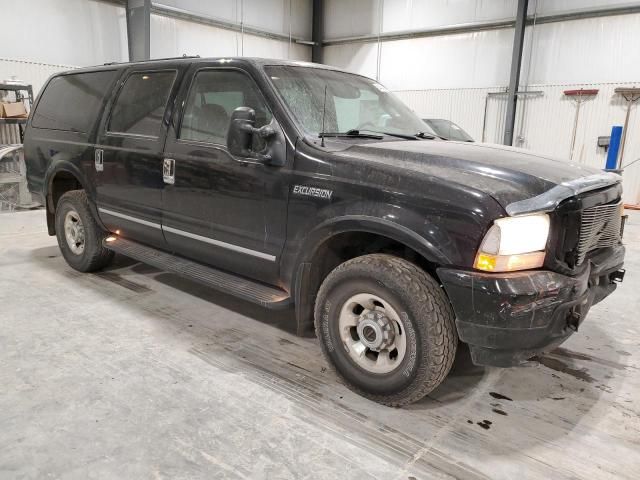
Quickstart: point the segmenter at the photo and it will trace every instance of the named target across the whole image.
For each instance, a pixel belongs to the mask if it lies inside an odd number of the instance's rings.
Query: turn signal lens
[[[537,268],[542,267],[544,263],[545,255],[545,251],[533,252],[524,254],[504,255],[494,255],[482,253],[477,254],[474,266],[477,269],[490,272],[507,272]]]

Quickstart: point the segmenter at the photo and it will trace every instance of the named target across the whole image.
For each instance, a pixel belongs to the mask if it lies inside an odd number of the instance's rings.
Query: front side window
[[[234,110],[239,107],[250,107],[256,112],[256,127],[260,127],[271,123],[272,116],[255,85],[247,75],[238,71],[226,70],[204,70],[197,73],[191,87],[185,107],[179,139],[216,144],[225,144],[231,116]]]
[[[32,126],[36,128],[50,129],[85,133],[89,132],[98,118],[103,101],[110,91],[110,86],[117,74],[115,70],[69,74],[56,77],[51,80],[42,95],[32,119]]]
[[[362,76],[318,68],[291,66],[267,66],[265,70],[272,83],[298,122],[307,133],[317,135],[322,132],[329,133],[341,133],[353,130],[414,135],[420,132],[432,132],[412,111],[390,92],[378,83]]]
[[[120,92],[112,110],[108,130],[114,133],[141,135],[157,138],[160,134],[162,121],[169,96],[176,75],[176,71],[162,71],[160,72],[145,72],[135,73],[129,76]]]

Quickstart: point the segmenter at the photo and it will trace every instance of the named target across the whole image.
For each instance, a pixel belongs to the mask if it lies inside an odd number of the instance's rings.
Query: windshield
[[[433,134],[428,126],[388,90],[373,80],[353,74],[316,68],[291,66],[267,66],[265,70],[276,89],[298,122],[307,133],[317,136],[321,133],[342,133],[358,131],[388,134],[402,134],[414,136],[421,132]],[[323,129],[323,111],[326,107],[324,122]],[[326,105],[324,100],[326,86]]]
[[[423,119],[439,136],[450,140],[468,142],[473,142],[473,139],[460,127],[451,121],[444,119]]]

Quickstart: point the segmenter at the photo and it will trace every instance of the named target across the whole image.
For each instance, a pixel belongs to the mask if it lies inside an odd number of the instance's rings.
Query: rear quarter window
[[[53,78],[48,84],[42,94],[32,118],[31,126],[37,128],[88,133],[94,126],[105,98],[110,92],[110,87],[117,74],[116,70],[61,75]]]

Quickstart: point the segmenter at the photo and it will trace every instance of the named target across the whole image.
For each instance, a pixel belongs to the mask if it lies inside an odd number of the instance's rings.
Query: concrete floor
[[[131,478],[251,478],[363,478],[396,479],[461,478],[637,479],[640,471],[640,293],[640,215],[632,213],[625,236],[628,247],[627,279],[615,294],[593,309],[582,329],[560,349],[542,358],[540,364],[507,370],[474,368],[463,348],[448,380],[430,396],[406,409],[389,409],[358,397],[345,388],[323,362],[316,340],[296,338],[291,312],[275,314],[121,257],[110,271],[86,275],[71,270],[62,259],[54,238],[47,236],[43,211],[0,214],[0,478]]]

